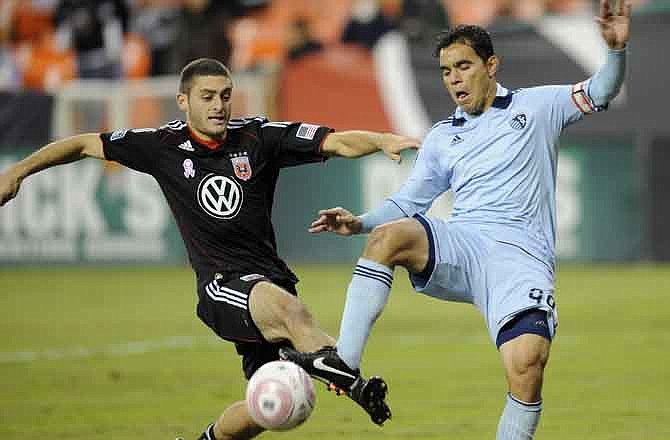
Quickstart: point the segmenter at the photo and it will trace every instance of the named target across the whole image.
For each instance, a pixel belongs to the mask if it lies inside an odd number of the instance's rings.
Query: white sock
[[[528,403],[518,400],[508,393],[506,405],[500,420],[497,433],[496,440],[532,440],[539,421],[542,409],[542,401],[532,403]]]
[[[340,328],[339,338],[336,345],[339,355],[348,366],[355,369],[359,368],[363,351],[373,325],[376,320],[381,313],[388,299],[393,279],[393,270],[377,262],[360,258],[354,272],[348,291]]]

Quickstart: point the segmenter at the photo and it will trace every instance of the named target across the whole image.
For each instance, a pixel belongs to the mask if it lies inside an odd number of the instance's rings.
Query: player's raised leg
[[[429,244],[425,230],[417,220],[406,218],[376,227],[370,234],[362,256],[357,263],[348,291],[337,344],[338,353],[347,365],[353,368],[358,368],[372,327],[387,303],[393,280],[393,269],[399,264],[414,273],[421,273],[428,262]]]
[[[397,265],[402,265],[412,272],[420,273],[425,267],[428,261],[429,242],[424,228],[414,219],[404,219],[379,226],[372,231],[363,254],[357,264],[349,287],[336,349],[326,347],[315,352],[303,353],[288,349],[280,349],[280,355],[299,364],[315,377],[335,385],[346,392],[369,412],[374,422],[380,424],[391,416],[390,411],[383,401],[387,390],[386,384],[377,378],[372,378],[367,385],[367,390],[356,381],[352,381],[352,377],[358,374],[362,354],[372,328],[387,302],[393,279],[393,268]],[[365,392],[369,392],[370,401],[365,401]],[[356,400],[362,394],[363,401]]]
[[[531,440],[538,425],[542,409],[542,399],[541,394],[544,372],[549,356],[551,343],[548,337],[525,333],[513,338],[500,346],[500,351],[505,369],[509,388],[509,392],[504,410],[500,418],[496,440]],[[529,312],[513,325],[518,328],[517,332],[523,331],[524,320],[530,320],[534,323],[546,316],[546,312],[537,310]],[[511,327],[512,332],[516,331]]]
[[[361,375],[359,370],[350,368],[338,358],[334,348],[335,340],[320,329],[302,301],[275,285],[265,282],[259,282],[253,289],[249,299],[250,314],[256,326],[265,339],[270,342],[290,341],[296,350],[287,347],[280,350],[281,357],[299,364],[311,375],[324,382],[337,391],[342,390],[368,413],[374,423],[381,425],[390,417],[390,410],[385,402],[386,386],[384,380],[376,376],[366,381]],[[309,360],[301,357],[303,352],[310,354]],[[325,366],[325,370],[315,369],[318,365]],[[315,370],[325,374],[314,374]]]
[[[270,342],[290,341],[296,350],[285,348],[281,350],[283,359],[288,350],[298,356],[301,352],[316,353],[316,362],[297,362],[296,355],[288,359],[306,367],[307,372],[312,374],[312,367],[319,364],[318,359],[323,358],[324,365],[329,361],[327,381],[319,375],[314,376],[330,385],[335,382],[339,388],[349,391],[348,395],[369,413],[374,423],[381,424],[390,416],[390,411],[385,403],[386,386],[382,379],[377,378],[367,381],[361,376],[359,370],[348,368],[342,361],[338,364],[332,362],[334,339],[321,330],[302,301],[277,286],[267,282],[261,282],[255,285],[249,298],[250,314],[255,324],[265,339]]]
[[[319,328],[314,318],[305,305],[296,295],[273,283],[263,276],[253,274],[238,278],[226,279],[220,277],[216,278],[204,288],[198,312],[201,318],[223,338],[235,341],[248,341],[236,343],[238,353],[242,356],[245,374],[248,379],[264,363],[278,359],[277,346],[273,343],[289,342],[301,350],[315,350],[325,345],[334,345],[334,339]],[[246,402],[240,401],[229,406],[218,419],[204,431],[199,439],[208,440],[244,440],[253,438],[265,430],[252,420],[247,409]]]
[[[325,346],[333,345],[336,341],[319,327],[315,319],[306,306],[299,298],[276,285],[266,281],[262,281],[254,285],[249,298],[249,312],[254,323],[266,341],[271,342],[289,341],[299,351],[313,351]]]

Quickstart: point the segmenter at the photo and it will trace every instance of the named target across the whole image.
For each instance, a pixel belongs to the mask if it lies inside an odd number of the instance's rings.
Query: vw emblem
[[[227,177],[213,174],[208,174],[200,183],[198,189],[198,201],[201,207],[210,215],[216,218],[223,219],[228,219],[233,218],[238,214],[243,202],[243,195],[241,187],[233,180]]]

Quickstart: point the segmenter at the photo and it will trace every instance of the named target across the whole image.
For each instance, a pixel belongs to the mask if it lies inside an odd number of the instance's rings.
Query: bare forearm
[[[330,134],[326,140],[324,146],[324,153],[331,155],[352,158],[363,156],[373,153],[382,149],[384,138],[384,134],[374,132],[358,130],[353,130],[334,133]]]
[[[81,159],[85,157],[91,157],[104,158],[102,151],[102,144],[97,134],[83,134],[56,141],[45,146],[14,165],[10,171],[14,173],[17,177],[21,179],[45,169],[58,165],[73,162]]]

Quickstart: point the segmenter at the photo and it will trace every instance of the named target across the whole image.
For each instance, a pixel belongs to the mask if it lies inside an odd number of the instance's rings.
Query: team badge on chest
[[[528,119],[525,113],[519,113],[514,116],[510,122],[510,126],[515,129],[520,130],[522,130],[526,126]]]
[[[252,175],[252,171],[251,166],[247,152],[237,152],[230,154],[230,158],[233,168],[236,177],[241,180],[246,181],[250,179]]]

